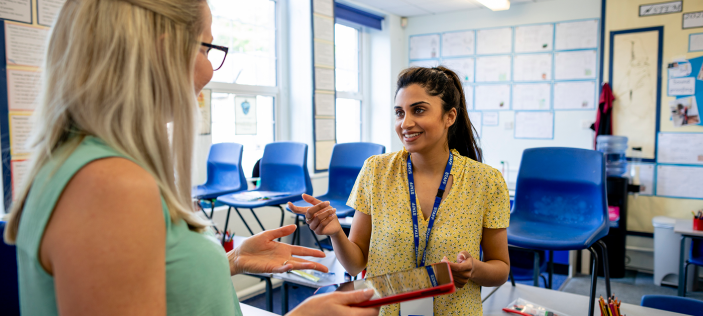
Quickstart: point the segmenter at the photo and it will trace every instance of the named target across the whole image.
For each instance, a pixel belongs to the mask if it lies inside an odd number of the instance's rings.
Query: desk
[[[483,304],[483,316],[501,316],[512,315],[502,311],[502,308],[506,307],[516,299],[521,298],[536,304],[573,316],[580,316],[588,313],[589,297],[575,294],[518,284],[514,287],[508,282],[500,287],[498,291],[488,298]],[[630,304],[622,303],[621,310],[622,314],[641,316],[684,316],[684,314],[674,313]],[[597,310],[596,315],[601,314]]]
[[[266,311],[262,310],[246,304],[240,303],[240,307],[244,316],[277,316],[279,315]]]
[[[680,253],[679,262],[679,275],[678,296],[684,296],[684,289],[685,291],[684,282],[684,261],[686,251],[685,244],[686,238],[699,239],[703,239],[703,231],[697,231],[693,230],[693,219],[689,220],[676,220],[674,230],[675,233],[680,233],[681,235]]]

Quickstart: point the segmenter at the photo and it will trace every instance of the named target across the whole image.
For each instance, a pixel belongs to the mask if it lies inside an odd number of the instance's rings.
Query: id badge
[[[433,297],[427,297],[429,298],[424,298],[400,303],[400,316],[433,316]]]

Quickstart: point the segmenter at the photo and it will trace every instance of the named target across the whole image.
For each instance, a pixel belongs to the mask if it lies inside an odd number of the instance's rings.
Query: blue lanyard
[[[420,265],[416,267],[425,266],[425,264],[427,249],[430,239],[431,231],[434,224],[435,218],[441,202],[451,170],[453,163],[453,156],[450,151],[449,157],[442,180],[440,184],[429,221],[426,233],[426,241]],[[416,266],[419,255],[419,237],[418,214],[416,202],[416,198],[414,180],[412,170],[412,165],[410,157],[408,153],[407,164],[407,169],[410,201],[413,223],[413,230],[415,249],[416,261]]]
[[[425,267],[428,273],[432,286],[433,287],[434,287],[438,286],[438,282],[437,282],[435,274],[433,268],[434,267],[430,265]]]

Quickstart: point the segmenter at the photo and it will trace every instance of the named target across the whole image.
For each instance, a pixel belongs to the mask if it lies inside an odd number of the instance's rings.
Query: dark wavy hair
[[[417,84],[423,87],[430,96],[438,96],[442,99],[443,107],[443,114],[455,107],[457,114],[457,119],[453,125],[449,128],[448,135],[448,144],[450,149],[456,149],[461,155],[479,162],[482,162],[482,154],[478,142],[477,132],[474,126],[470,122],[467,110],[465,96],[460,79],[456,73],[445,67],[439,66],[434,68],[414,67],[403,70],[399,75],[397,82],[396,96],[400,89],[404,88],[412,84]]]

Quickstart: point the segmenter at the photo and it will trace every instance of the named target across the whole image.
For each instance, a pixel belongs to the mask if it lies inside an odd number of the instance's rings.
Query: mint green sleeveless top
[[[172,222],[167,207],[162,197],[162,209],[166,231],[165,251],[167,315],[242,315],[230,276],[229,263],[222,247],[211,234],[203,234],[191,231],[183,220]],[[20,304],[22,315],[58,316],[54,278],[45,271],[38,259],[39,247],[48,221],[62,192],[69,181],[82,167],[94,160],[109,157],[125,157],[95,137],[87,136],[64,163],[55,159],[48,162],[40,171],[34,181],[27,199],[21,220],[16,244],[19,275]]]

